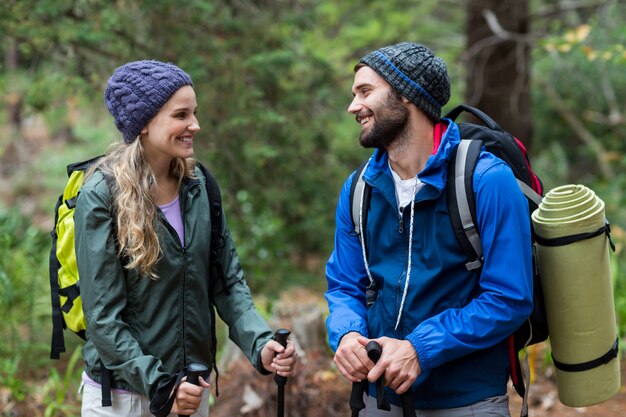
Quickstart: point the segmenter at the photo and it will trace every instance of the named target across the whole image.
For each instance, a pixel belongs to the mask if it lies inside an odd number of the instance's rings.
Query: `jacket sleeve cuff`
[[[257,366],[256,367],[259,372],[264,376],[273,374],[273,372],[268,370],[264,368],[262,361],[261,355],[259,355],[258,360]]]
[[[426,371],[432,369],[431,363],[426,347],[415,333],[412,333],[406,336],[406,338],[413,346],[416,351],[421,370]]]
[[[273,374],[273,371],[267,370],[264,366],[262,360],[262,351],[265,346],[268,342],[272,340],[271,333],[269,337],[265,336],[260,338],[257,342],[258,348],[253,352],[256,357],[256,362],[253,357],[251,362],[255,367],[260,374],[264,375],[268,375]]]
[[[364,337],[369,337],[369,335],[367,327],[361,324],[357,323],[352,323],[342,330],[336,332],[334,340],[330,340],[332,350],[336,351],[340,343],[342,338],[347,334],[351,332],[355,332],[358,333]]]

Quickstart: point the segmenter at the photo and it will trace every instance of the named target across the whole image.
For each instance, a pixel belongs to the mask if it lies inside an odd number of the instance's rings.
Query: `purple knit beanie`
[[[118,67],[108,81],[104,95],[105,104],[114,118],[115,124],[122,134],[126,143],[130,144],[137,138],[141,131],[175,92],[183,86],[188,85],[193,87],[193,83],[189,75],[173,64],[152,60],[143,60],[128,63]]]
[[[360,62],[372,68],[395,89],[412,102],[432,120],[436,123],[440,119],[442,108],[448,101],[450,97],[450,83],[445,62],[424,45],[407,42],[404,42],[388,46],[372,52],[361,58]]]

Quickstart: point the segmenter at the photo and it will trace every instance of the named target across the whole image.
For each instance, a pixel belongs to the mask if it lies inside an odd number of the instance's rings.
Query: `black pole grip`
[[[350,396],[349,403],[351,410],[351,417],[358,417],[360,410],[364,409],[365,405],[363,397],[368,385],[367,379],[361,381],[352,383],[352,388]]]
[[[276,331],[273,338],[285,348],[287,347],[287,340],[291,332],[289,330],[281,328]],[[281,376],[276,374],[274,378],[276,383],[280,386],[284,386],[287,381],[287,377]]]
[[[205,365],[197,363],[189,363],[187,370],[187,377],[186,381],[194,385],[199,385],[199,377],[208,372],[208,368]]]
[[[186,378],[186,382],[195,385],[199,385],[199,377],[207,373],[208,373],[209,369],[205,365],[197,363],[190,363],[187,368]],[[178,417],[184,417],[184,415],[179,414]]]
[[[402,403],[403,417],[415,417],[415,406],[412,391],[410,387],[409,390],[404,393],[400,395]]]
[[[368,357],[376,364],[378,361],[382,353],[382,348],[378,342],[374,341],[370,341],[366,346],[366,349]]]
[[[364,394],[367,389],[368,383],[367,379],[362,381],[353,383],[349,402],[352,412],[352,417],[358,417],[360,410],[364,409],[365,405],[363,399]],[[368,357],[375,363],[378,361],[382,352],[381,346],[375,341],[370,341],[366,347]]]
[[[377,408],[387,411],[391,410],[390,402],[389,401],[384,394],[384,378],[382,375],[376,382],[376,386]],[[366,345],[366,349],[368,357],[376,364],[380,358],[382,352],[382,348],[378,342],[372,340]]]
[[[287,340],[291,332],[289,330],[281,328],[282,329],[279,329],[275,332],[274,339],[279,343],[285,348],[287,347]]]

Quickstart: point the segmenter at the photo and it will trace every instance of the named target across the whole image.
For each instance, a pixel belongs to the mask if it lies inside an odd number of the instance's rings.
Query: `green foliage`
[[[5,211],[0,209],[0,295],[0,316],[4,318],[0,323],[0,385],[7,389],[13,401],[24,401],[26,396],[32,394],[26,375],[38,374],[37,369],[45,369],[49,364],[48,358],[49,326],[50,303],[47,288],[45,254],[49,240],[47,235],[31,224],[29,220],[14,209]]]
[[[0,270],[0,291],[3,295],[0,299],[0,314],[4,319],[0,324],[0,336],[4,342],[0,346],[0,357],[6,357],[12,352],[21,352],[25,354],[23,343],[27,342],[34,343],[38,341],[37,335],[33,333],[39,316],[44,313],[38,303],[45,298],[48,292],[44,285],[46,281],[39,280],[38,277],[45,277],[45,254],[49,247],[49,237],[34,226],[16,210],[0,211]]]
[[[67,364],[63,373],[61,373],[55,368],[51,368],[46,382],[43,388],[43,394],[42,405],[45,407],[44,412],[44,417],[53,417],[61,415],[66,416],[76,416],[80,415],[80,404],[68,397],[74,395],[78,390],[78,386],[80,382],[82,370],[81,355],[81,348],[77,347],[73,352]]]
[[[619,101],[622,92],[626,90],[626,81],[622,75],[626,57],[626,52],[623,45],[626,41],[626,32],[621,23],[626,14],[626,8],[610,1],[608,6],[601,8],[596,15],[576,21],[574,26],[559,27],[552,36],[545,37],[535,50],[535,79],[541,88],[535,89],[534,111],[536,123],[537,141],[545,144],[560,143],[569,161],[575,161],[567,178],[594,182],[600,173],[604,180],[612,180],[617,172],[624,168],[623,156],[626,149],[624,141],[615,139],[626,137],[626,112]]]
[[[18,401],[24,401],[28,389],[24,379],[20,374],[20,369],[21,355],[17,354],[16,355],[3,357],[0,360],[0,385],[7,388],[14,399]]]

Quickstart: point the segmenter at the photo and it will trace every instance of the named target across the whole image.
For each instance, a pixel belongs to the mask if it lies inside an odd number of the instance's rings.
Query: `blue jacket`
[[[358,237],[355,232],[351,217],[350,189],[354,173],[346,181],[341,191],[336,213],[335,247],[327,263],[328,290],[325,295],[330,309],[327,326],[331,349],[336,350],[342,336],[353,330],[371,339],[384,336],[411,341],[417,353],[422,371],[413,386],[416,408],[435,409],[464,406],[492,396],[505,394],[509,371],[505,339],[528,317],[532,309],[532,272],[530,227],[527,201],[521,192],[509,167],[502,161],[486,151],[482,152],[476,167],[473,180],[476,202],[477,221],[484,252],[484,267],[470,273],[465,267],[467,258],[456,238],[448,213],[446,192],[447,166],[452,152],[459,142],[458,125],[447,119],[448,127],[435,154],[431,155],[418,177],[425,184],[416,194],[410,282],[399,327],[394,330],[402,298],[407,270],[410,206],[400,216],[397,207],[394,181],[388,166],[388,154],[380,150],[375,150],[363,178],[373,187],[366,234],[369,267],[378,288],[378,298],[368,311],[364,294],[369,283]],[[401,405],[400,398],[388,389],[388,395],[394,405]]]

